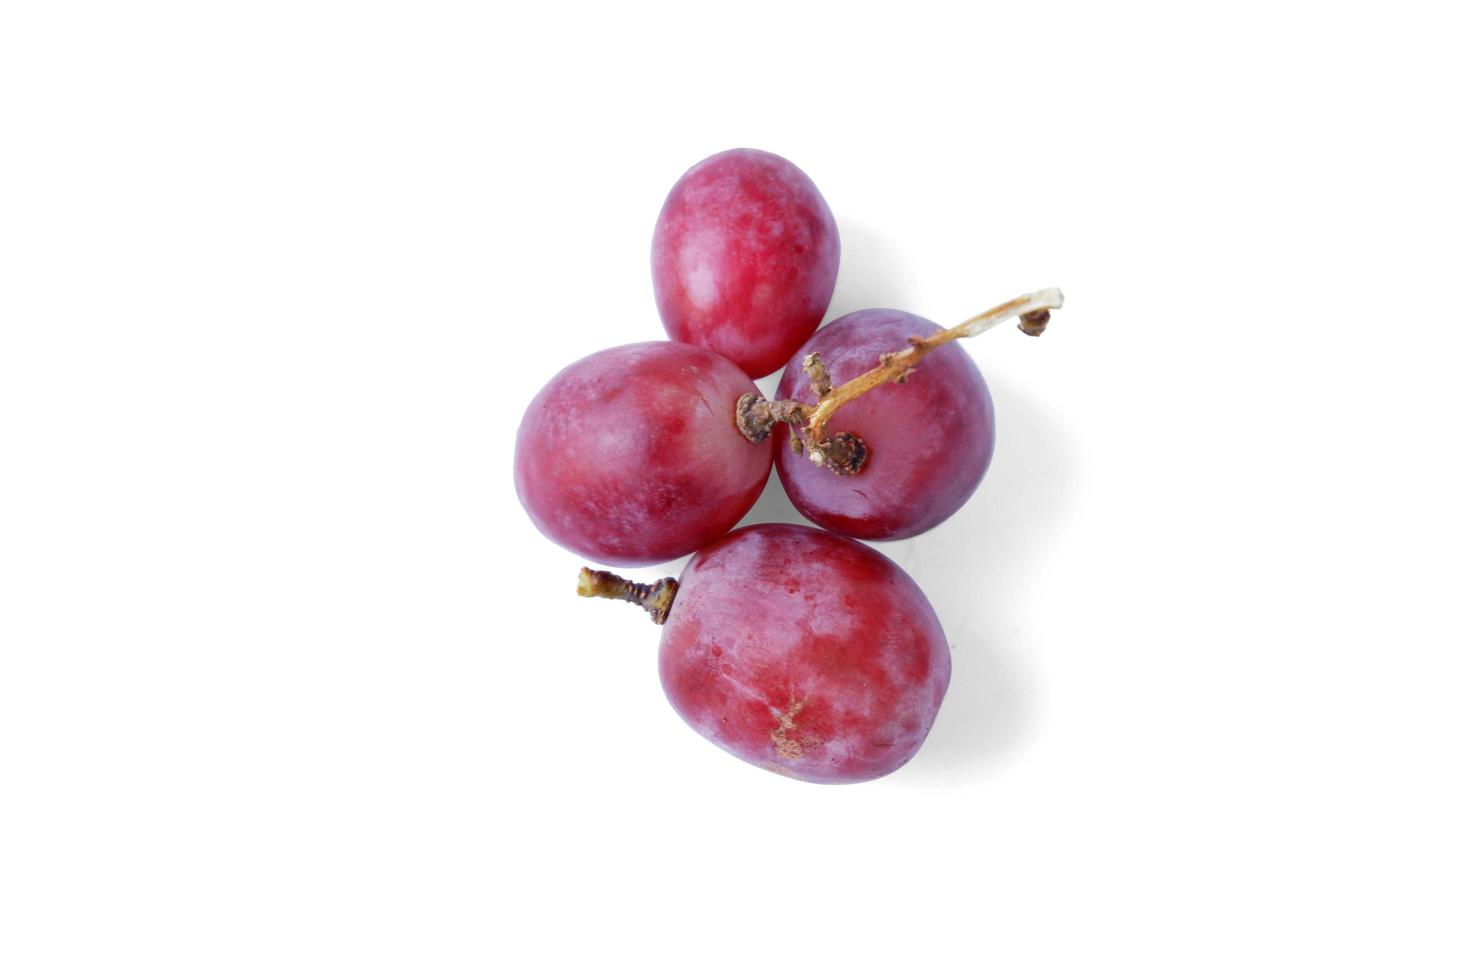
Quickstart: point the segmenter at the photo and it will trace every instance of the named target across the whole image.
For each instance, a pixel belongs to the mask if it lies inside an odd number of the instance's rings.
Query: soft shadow
[[[778,476],[773,468],[763,491],[754,506],[736,526],[740,527],[764,523],[781,523],[796,524],[809,527],[814,525],[798,512],[787,496]]]
[[[855,310],[873,307],[908,309],[914,292],[915,279],[901,252],[892,245],[892,240],[859,221],[854,221],[845,217],[839,222],[841,241],[841,260],[833,297],[824,323]]]
[[[943,525],[917,538],[879,547],[914,576],[934,606],[952,646],[953,674],[946,700],[924,748],[895,778],[953,783],[995,768],[1011,758],[1032,733],[1039,710],[1035,662],[1039,652],[1012,610],[1025,607],[1034,569],[1039,567],[1059,518],[1075,500],[1076,454],[1060,423],[1019,390],[991,384],[997,415],[997,451],[989,473],[972,499]]]

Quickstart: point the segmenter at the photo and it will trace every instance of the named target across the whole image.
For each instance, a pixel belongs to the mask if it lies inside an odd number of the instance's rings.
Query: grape
[[[600,563],[623,566],[652,564],[679,558],[720,537],[748,511],[758,497],[771,471],[771,446],[749,443],[735,427],[732,407],[742,394],[759,393],[739,367],[717,354],[691,345],[657,341],[618,346],[586,357],[561,371],[534,398],[521,421],[515,448],[515,482],[520,501],[539,530],[565,548]]]
[[[960,339],[977,336],[1014,317],[1025,335],[1040,336],[1065,299],[1059,289],[1048,288],[1019,296],[944,330],[914,315],[892,310],[863,310],[839,319],[817,334],[789,363],[775,400],[744,394],[736,404],[736,427],[748,440],[759,443],[778,430],[788,436],[789,451],[777,452],[777,468],[789,497],[804,514],[821,525],[860,537],[899,538],[919,533],[946,519],[971,495],[986,471],[993,451],[994,419],[988,390],[969,357],[946,345]],[[827,471],[804,471],[802,459]]]
[[[753,378],[775,372],[819,325],[833,293],[841,248],[834,218],[816,187],[799,168],[779,156],[751,149],[734,149],[709,157],[686,172],[671,190],[656,223],[652,249],[652,269],[657,304],[669,338],[714,350],[732,359]]]
[[[579,593],[630,599],[653,611],[655,621],[666,621],[659,648],[659,670],[664,690],[677,713],[700,734],[741,759],[779,773],[814,782],[837,783],[871,780],[897,770],[918,751],[934,722],[950,678],[950,654],[943,630],[922,591],[895,563],[857,541],[816,529],[765,523],[740,529],[694,555],[678,583],[668,578],[652,586],[636,586],[608,574],[584,569]]]
[[[808,461],[805,450],[780,437],[777,472],[791,501],[804,516],[824,528],[865,539],[895,539],[913,536],[942,523],[966,502],[981,482],[992,458],[995,435],[994,412],[989,390],[973,361],[957,344],[947,344],[928,353],[902,384],[885,384],[840,407],[832,417],[831,430],[856,434],[866,446],[867,458],[856,475],[842,475]],[[875,367],[884,353],[903,350],[911,337],[931,335],[940,328],[932,322],[898,310],[866,309],[838,318],[817,332],[789,362],[778,386],[777,398],[816,403],[801,362],[810,352],[818,350],[834,385],[839,385]]]

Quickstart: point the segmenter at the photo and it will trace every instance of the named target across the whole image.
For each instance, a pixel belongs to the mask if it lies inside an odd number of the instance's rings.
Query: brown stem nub
[[[1019,328],[1029,336],[1040,336],[1044,331],[1050,320],[1050,311],[1046,309],[1041,309],[1022,315],[1019,319]]]
[[[819,352],[814,351],[803,359],[802,365],[804,371],[808,374],[810,386],[814,394],[819,400],[829,395],[832,389],[830,376]]]
[[[584,567],[579,572],[577,591],[579,596],[618,599],[634,603],[650,613],[654,623],[661,625],[666,621],[678,587],[676,578],[663,578],[651,584],[637,584],[606,571],[595,570]]]
[[[1021,331],[1031,336],[1039,336],[1049,322],[1051,310],[1062,308],[1063,295],[1055,287],[1018,297],[954,326],[925,337],[912,337],[906,349],[880,355],[878,366],[835,388],[819,352],[813,352],[802,361],[818,403],[811,405],[795,400],[769,401],[752,393],[741,396],[735,410],[737,428],[752,442],[763,441],[779,421],[791,427],[793,444],[805,450],[811,462],[827,467],[839,475],[854,475],[861,471],[870,454],[861,437],[852,433],[827,434],[827,424],[841,407],[884,383],[903,383],[925,355],[945,344],[964,337],[975,336],[1012,317],[1018,317]]]
[[[774,426],[780,422],[789,423],[795,430],[805,425],[805,411],[811,407],[794,400],[768,401],[759,395],[746,393],[738,399],[736,407],[736,426],[749,441],[759,443],[769,437]]]

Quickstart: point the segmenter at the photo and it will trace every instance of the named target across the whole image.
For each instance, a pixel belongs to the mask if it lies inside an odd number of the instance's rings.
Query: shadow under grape
[[[997,450],[991,469],[973,498],[940,527],[910,540],[874,545],[905,567],[921,586],[939,616],[952,649],[953,674],[945,702],[922,750],[895,778],[952,781],[989,771],[1012,757],[1032,733],[1038,712],[1037,661],[1040,655],[1022,615],[1029,608],[1034,577],[1054,527],[1074,499],[1076,454],[1059,422],[1019,390],[990,381],[997,417]]]
[[[753,507],[737,525],[737,529],[749,525],[768,523],[779,523],[794,524],[809,527],[816,526],[800,513],[791,502],[773,468],[766,485],[763,491]]]
[[[833,296],[824,319],[824,325],[848,313],[868,308],[910,309],[914,291],[914,277],[905,263],[901,250],[894,248],[884,236],[860,221],[844,216],[839,223],[842,257]]]

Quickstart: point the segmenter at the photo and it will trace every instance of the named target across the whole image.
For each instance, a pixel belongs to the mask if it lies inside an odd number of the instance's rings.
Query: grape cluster
[[[899,768],[919,750],[937,714],[951,675],[948,643],[927,598],[902,568],[853,538],[877,540],[911,537],[940,525],[973,495],[990,464],[995,438],[994,409],[985,381],[969,356],[952,342],[1016,317],[1024,333],[1039,334],[1063,298],[1054,288],[1022,296],[949,329],[898,309],[860,309],[817,329],[832,297],[841,250],[835,220],[816,186],[797,166],[771,153],[739,148],[712,156],[687,171],[670,192],[654,228],[652,267],[656,303],[670,340],[630,344],[593,353],[562,370],[531,400],[517,433],[514,484],[535,527],[558,544],[599,564],[639,567],[694,554],[681,577],[641,586],[606,571],[581,570],[578,594],[631,600],[663,625],[658,670],[669,701],[691,727],[739,759],[814,783],[876,779]],[[795,507],[820,529],[765,523],[730,532],[759,497],[773,467]],[[764,399],[751,380],[784,365],[775,400]]]

